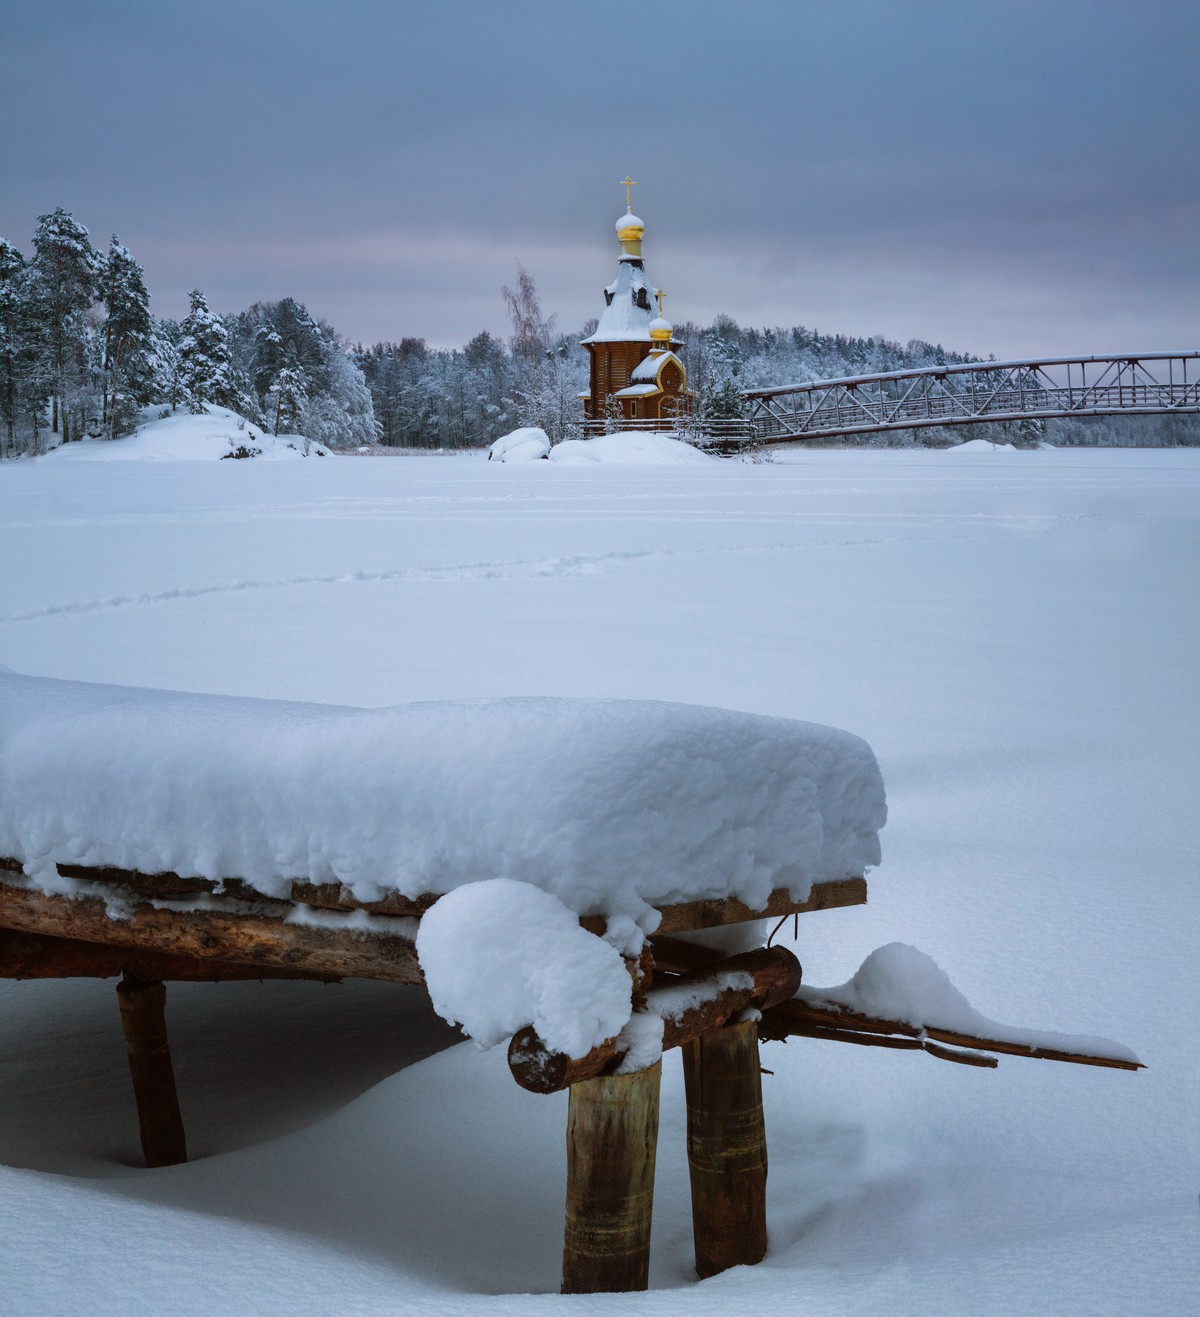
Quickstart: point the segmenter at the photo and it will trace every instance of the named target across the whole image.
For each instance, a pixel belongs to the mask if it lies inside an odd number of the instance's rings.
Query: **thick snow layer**
[[[1138,1059],[1129,1048],[1105,1038],[1087,1035],[1070,1035],[1002,1025],[977,1012],[933,959],[916,948],[895,941],[871,952],[849,982],[826,990],[803,985],[795,995],[811,1002],[830,1002],[867,1016],[901,1021],[917,1028],[933,1027],[957,1033],[1045,1049],[1092,1054],[1130,1061]]]
[[[510,463],[536,460],[546,456],[550,449],[550,441],[544,430],[536,427],[522,427],[494,441],[488,451],[488,459]]]
[[[347,706],[522,695],[685,701],[854,728],[877,750],[889,790],[886,856],[866,906],[809,913],[774,936],[798,953],[808,984],[841,984],[875,947],[897,940],[926,949],[987,1017],[1118,1038],[1150,1065],[1138,1074],[1012,1058],[988,1072],[909,1053],[799,1038],[764,1046],[770,1250],[764,1263],[698,1283],[692,1265],[684,1090],[677,1051],[664,1055],[649,1293],[606,1298],[560,1297],[567,1096],[537,1097],[514,1084],[501,1049],[432,1051],[456,1039],[420,990],[368,982],[169,984],[167,1018],[191,1164],[145,1171],[112,981],[0,981],[0,1311],[18,1317],[296,1317],[517,1317],[554,1313],[679,1317],[799,1311],[819,1317],[1183,1317],[1200,1291],[1197,1209],[1200,892],[1194,863],[1200,712],[1200,450],[1023,450],[962,455],[916,450],[805,450],[783,463],[556,469],[438,457],[382,462],[76,464],[67,460],[0,462],[0,661],[26,674]]]
[[[417,953],[435,1010],[448,1022],[460,1024],[482,1049],[490,1048],[531,1023],[550,1049],[580,1058],[605,1039],[616,1035],[631,1017],[631,980],[618,949],[580,927],[577,915],[550,894],[511,879],[496,879],[464,885],[441,897],[422,919],[417,937]]]
[[[690,465],[706,465],[717,461],[688,443],[658,432],[648,431],[628,431],[581,440],[567,440],[550,450],[550,461],[569,465],[585,465],[598,464],[636,466]]]
[[[114,440],[88,438],[52,449],[46,456],[50,461],[100,461],[124,460],[165,461],[225,460],[243,465],[249,460],[274,460],[329,456],[329,450],[296,434],[274,435],[228,409],[210,404],[206,414],[193,415],[181,410],[173,414],[161,406],[147,409],[133,434]]]
[[[16,858],[43,884],[57,888],[55,861],[216,878],[239,877],[271,895],[287,896],[292,879],[340,880],[365,900],[393,888],[410,897],[496,877],[514,878],[552,892],[575,911],[623,914],[652,932],[654,904],[733,894],[759,909],[775,886],[806,895],[812,882],[859,874],[879,860],[878,830],[886,819],[882,780],[870,747],[855,735],[806,723],[654,701],[535,699],[422,703],[372,710],[169,693],[0,674],[0,854]]]

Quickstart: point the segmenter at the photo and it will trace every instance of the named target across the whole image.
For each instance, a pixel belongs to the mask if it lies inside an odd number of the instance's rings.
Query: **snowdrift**
[[[49,455],[58,460],[104,461],[119,460],[171,461],[176,460],[288,460],[296,458],[329,456],[329,450],[296,434],[272,435],[233,411],[210,404],[207,414],[192,415],[182,411],[161,416],[166,409],[160,406],[146,409],[135,433],[117,440],[88,439],[54,448]]]
[[[672,465],[709,464],[715,460],[692,445],[662,433],[630,431],[599,436],[586,440],[567,440],[549,451],[549,461],[572,465],[589,465],[599,463],[610,465]]]
[[[533,698],[424,703],[369,709],[175,693],[0,674],[0,854],[19,859],[44,890],[64,890],[55,862],[215,878],[240,877],[270,895],[288,896],[292,879],[343,882],[363,901],[391,889],[412,898],[487,879],[511,878],[550,892],[575,913],[623,916],[651,932],[659,917],[651,906],[733,894],[757,910],[781,886],[805,900],[813,883],[858,875],[879,861],[878,833],[886,818],[882,778],[870,746],[850,733],[802,722],[664,702]]]
[[[488,449],[488,459],[510,463],[540,460],[546,456],[550,449],[550,440],[542,429],[535,427],[522,427],[496,440]]]

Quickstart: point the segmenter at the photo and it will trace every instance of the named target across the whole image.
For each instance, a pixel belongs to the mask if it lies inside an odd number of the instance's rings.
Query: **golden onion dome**
[[[623,241],[638,240],[644,236],[644,225],[640,218],[630,212],[619,217],[615,225],[618,238]]]
[[[651,321],[648,327],[648,331],[651,339],[665,344],[670,342],[673,332],[673,326],[660,315],[655,320]]]

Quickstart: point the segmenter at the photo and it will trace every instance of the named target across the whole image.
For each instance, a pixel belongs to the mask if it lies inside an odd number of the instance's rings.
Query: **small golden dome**
[[[673,326],[660,315],[649,324],[648,331],[652,340],[666,344],[670,342],[673,332]]]
[[[640,240],[644,235],[644,224],[636,215],[629,213],[619,217],[615,225],[618,239],[622,241],[633,241]]]

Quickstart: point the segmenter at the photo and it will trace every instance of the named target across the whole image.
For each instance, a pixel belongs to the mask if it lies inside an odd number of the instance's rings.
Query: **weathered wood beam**
[[[708,970],[682,976],[664,987],[652,989],[646,996],[648,1013],[659,1015],[663,1022],[662,1051],[670,1050],[709,1030],[725,1025],[736,1013],[749,1007],[761,1008],[791,998],[799,986],[802,972],[794,955],[785,948],[773,946],[727,958]],[[532,1092],[552,1093],[581,1082],[614,1073],[621,1064],[629,1045],[620,1034],[604,1041],[582,1058],[573,1058],[548,1048],[531,1026],[513,1035],[508,1052],[509,1066],[518,1084]]]
[[[682,1050],[687,1109],[687,1148],[691,1189],[696,1271],[702,1279],[735,1266],[756,1264],[765,1256],[767,1245],[766,1208],[767,1153],[756,1023],[748,1021],[717,1028],[687,1042]]]
[[[863,1041],[854,1034],[873,1036],[899,1035],[916,1041],[918,1048],[927,1039],[953,1047],[995,1052],[1035,1059],[1044,1059],[1136,1071],[1145,1067],[1141,1063],[1086,1053],[1044,1048],[955,1032],[928,1025],[918,1028],[906,1022],[865,1016],[830,1001],[812,1002],[794,998],[764,1011],[759,1033],[762,1039],[780,1039],[789,1036],[807,1036],[852,1042]],[[894,1043],[881,1044],[902,1047],[906,1044],[898,1038]],[[941,1054],[926,1045],[925,1049],[936,1055]],[[962,1060],[956,1055],[950,1059]]]
[[[997,1069],[998,1059],[973,1051],[957,1051],[917,1037],[875,1034],[858,1031],[830,1029],[815,1026],[796,1030],[787,1036],[802,1036],[861,1045],[903,1050],[925,1051],[939,1059],[982,1068]],[[766,1019],[767,1033],[762,1035],[765,1041],[787,1041],[780,1034],[773,1019]]]
[[[386,928],[335,928],[287,921],[288,907],[248,908],[230,901],[228,907],[177,909],[145,901],[130,902],[128,912],[120,918],[109,917],[104,900],[94,896],[49,895],[33,889],[0,883],[0,926],[45,935],[133,948],[213,963],[225,962],[258,967],[290,969],[334,977],[359,977],[413,984],[424,983],[411,935]]]
[[[180,875],[169,870],[154,874],[105,866],[87,866],[59,863],[56,867],[60,875],[78,880],[101,883],[151,898],[176,899],[202,895],[214,895],[284,905],[291,903],[344,912],[359,910],[374,914],[419,918],[438,900],[438,894],[426,893],[412,899],[393,891],[373,901],[362,901],[340,882],[316,883],[304,880],[291,881],[289,899],[264,894],[237,876],[218,880]],[[663,906],[657,936],[819,910],[863,904],[868,900],[866,878],[854,877],[815,884],[805,901],[794,902],[785,888],[772,892],[764,909],[755,911],[736,898],[710,899]],[[599,936],[605,933],[607,921],[604,915],[585,915],[580,918],[581,925]],[[0,857],[0,869],[22,872],[21,862]]]
[[[161,982],[125,978],[116,987],[135,1097],[142,1145],[147,1167],[153,1168],[175,1165],[186,1161],[185,1135],[179,1107],[165,1023],[165,985]]]
[[[866,904],[868,892],[866,879],[861,876],[813,884],[809,897],[802,901],[794,901],[786,888],[773,891],[762,909],[754,910],[736,898],[710,899],[660,907],[662,918],[654,936],[659,937],[681,932],[717,927],[826,909]],[[585,927],[601,936],[605,932],[606,922],[603,916],[583,916],[579,922]]]
[[[573,1085],[570,1090],[567,1137],[567,1186],[562,1281],[563,1294],[640,1291],[647,1289],[659,1111],[661,1060],[647,1069],[630,1075],[593,1078]]]
[[[142,980],[215,982],[224,980],[273,979],[305,979],[331,983],[341,982],[340,976],[272,966],[254,966],[193,958],[188,956],[149,952],[142,949],[63,938],[0,927],[0,978],[19,979],[85,977],[104,978],[126,976]]]

